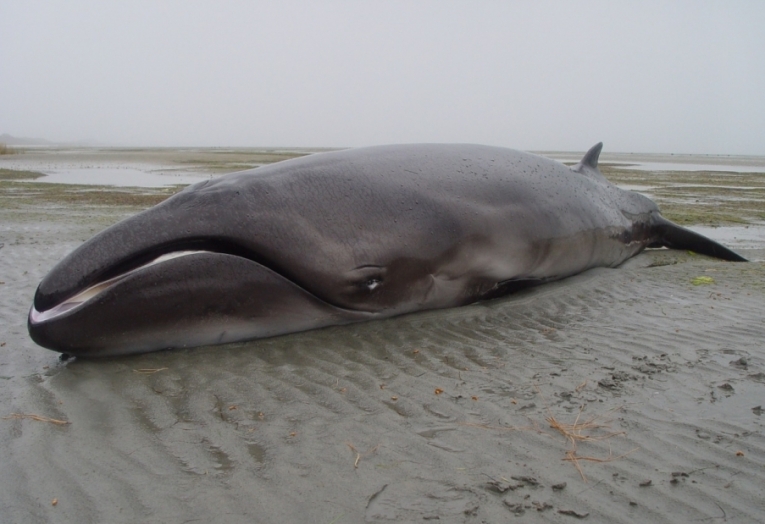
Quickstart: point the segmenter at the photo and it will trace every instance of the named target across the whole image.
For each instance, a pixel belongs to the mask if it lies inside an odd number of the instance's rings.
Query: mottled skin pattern
[[[573,169],[544,157],[508,149],[474,145],[423,145],[382,146],[312,155],[192,185],[161,204],[101,232],[66,257],[39,284],[28,326],[33,340],[46,347],[75,355],[100,356],[220,343],[274,335],[428,309],[457,306],[496,296],[526,285],[558,279],[598,266],[614,267],[649,246],[681,247],[731,260],[743,259],[719,244],[664,220],[651,200],[610,184],[596,168],[601,143],[592,148]],[[60,304],[90,286],[127,272],[131,272],[75,308]],[[181,251],[194,253],[142,267],[160,255]]]

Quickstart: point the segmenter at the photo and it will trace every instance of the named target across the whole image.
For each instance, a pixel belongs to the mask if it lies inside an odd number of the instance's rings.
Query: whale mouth
[[[68,285],[59,283],[62,276],[66,277],[68,267],[82,265],[80,261],[64,259],[59,265],[65,270],[57,273],[54,269],[41,283],[36,291],[29,319],[34,322],[42,322],[62,315],[101,294],[129,276],[153,266],[193,254],[230,255],[256,263],[289,280],[294,280],[289,273],[250,247],[230,238],[220,237],[195,237],[173,242],[162,243],[130,253],[125,256],[104,261],[99,267],[86,270],[87,274]],[[72,255],[84,256],[77,249]],[[52,278],[56,280],[48,282]]]
[[[32,306],[29,315],[29,321],[34,324],[52,320],[78,308],[92,299],[106,291],[129,276],[147,268],[171,260],[190,255],[210,253],[216,253],[216,251],[200,250],[182,250],[166,253],[158,256],[148,262],[139,265],[117,275],[92,285],[54,306],[42,311],[37,310],[36,305]]]

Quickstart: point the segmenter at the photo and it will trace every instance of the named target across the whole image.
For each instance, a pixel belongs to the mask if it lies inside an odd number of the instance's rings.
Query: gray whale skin
[[[493,298],[526,286],[563,278],[596,267],[615,267],[650,246],[685,249],[731,261],[745,260],[720,244],[666,220],[652,201],[637,193],[619,189],[604,178],[597,166],[602,144],[597,144],[573,168],[530,153],[490,146],[421,144],[371,147],[316,154],[224,176],[190,186],[160,204],[104,230],[69,254],[39,283],[28,319],[29,334],[38,345],[75,356],[108,356],[233,342],[392,316],[420,310],[453,307]]]

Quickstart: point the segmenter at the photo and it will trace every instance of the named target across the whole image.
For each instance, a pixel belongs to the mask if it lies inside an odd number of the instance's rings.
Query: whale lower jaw
[[[111,288],[116,284],[131,275],[144,269],[167,261],[194,254],[213,253],[209,251],[199,250],[184,250],[164,254],[144,264],[124,273],[95,284],[90,286],[82,291],[51,308],[39,312],[33,304],[29,314],[29,323],[35,324],[54,319],[81,306],[98,295]]]
[[[375,313],[347,310],[327,303],[286,277],[255,261],[241,256],[211,251],[177,251],[162,255],[148,263],[89,287],[44,312],[32,306],[28,319],[29,334],[38,345],[60,352],[83,357],[105,357],[177,348],[220,344],[279,335],[381,317]]]

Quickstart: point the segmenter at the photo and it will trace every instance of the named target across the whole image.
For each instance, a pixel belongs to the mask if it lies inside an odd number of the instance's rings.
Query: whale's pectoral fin
[[[656,228],[659,235],[659,239],[648,247],[667,247],[673,249],[683,249],[709,256],[729,261],[746,262],[746,259],[724,246],[702,235],[680,226],[662,217],[656,217]]]
[[[527,288],[539,285],[554,279],[526,278],[516,278],[499,282],[491,289],[480,297],[480,300],[488,300],[497,298],[523,290]]]

